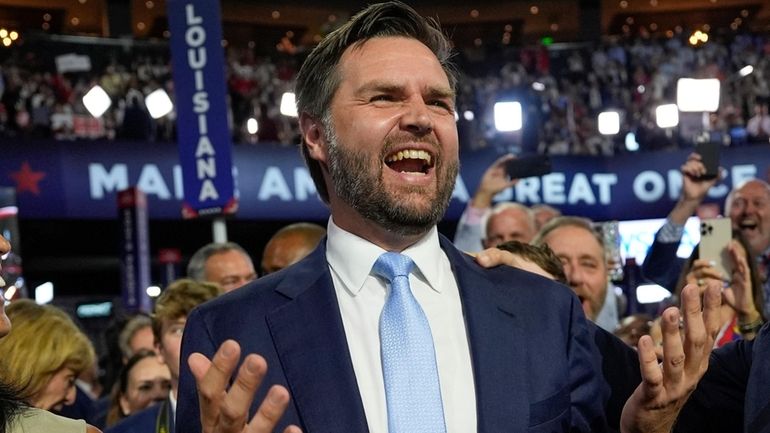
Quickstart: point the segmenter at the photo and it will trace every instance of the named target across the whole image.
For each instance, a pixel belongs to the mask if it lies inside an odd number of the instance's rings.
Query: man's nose
[[[584,281],[583,274],[577,266],[573,266],[565,263],[564,268],[565,275],[568,281],[570,286],[576,289],[580,287]]]
[[[432,117],[428,107],[422,99],[422,98],[415,97],[405,102],[405,112],[401,119],[401,128],[419,136],[428,135],[433,129],[434,125]]]

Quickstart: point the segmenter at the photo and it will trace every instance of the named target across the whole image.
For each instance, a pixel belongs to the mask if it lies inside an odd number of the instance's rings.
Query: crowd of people
[[[457,120],[464,147],[476,149],[492,146],[517,153],[608,155],[626,151],[626,134],[632,132],[641,151],[682,147],[691,144],[694,135],[706,129],[700,115],[683,114],[680,128],[661,128],[656,125],[655,108],[660,104],[676,102],[677,78],[719,78],[722,84],[719,110],[711,115],[707,129],[727,146],[766,141],[770,138],[770,60],[770,36],[741,33],[714,36],[702,46],[691,46],[684,31],[670,36],[625,38],[610,37],[596,46],[590,43],[543,46],[514,47],[501,46],[480,59],[460,53],[457,60],[462,72],[458,88]],[[175,139],[175,114],[152,120],[144,104],[145,95],[162,88],[174,98],[168,47],[148,49],[138,44],[127,52],[122,48],[104,46],[102,50],[87,50],[91,70],[59,72],[51,55],[85,50],[76,44],[49,43],[54,49],[43,43],[8,47],[0,55],[0,137],[53,138],[59,140],[103,138],[171,142]],[[226,52],[229,122],[235,144],[277,143],[296,146],[300,135],[295,119],[280,114],[281,95],[294,89],[296,73],[304,51],[257,57],[253,49],[229,45]],[[494,124],[493,103],[512,98],[523,102],[524,127],[519,133],[499,133]],[[99,118],[92,117],[82,104],[82,96],[98,83],[112,99],[112,106]],[[618,135],[601,135],[597,128],[597,114],[608,109],[620,112],[621,127]],[[258,132],[250,134],[246,123],[250,117],[258,121]],[[744,77],[738,73],[745,66],[752,65],[754,72]]]
[[[233,242],[204,245],[190,258],[186,278],[170,283],[155,302],[151,316],[128,317],[108,346],[119,350],[101,355],[99,375],[93,345],[63,310],[18,299],[0,311],[0,431],[131,432],[236,432],[363,431],[407,432],[536,431],[715,432],[768,429],[766,386],[770,371],[762,360],[769,350],[770,325],[764,325],[770,302],[770,183],[752,178],[731,191],[724,210],[736,235],[726,246],[729,274],[720,273],[713,262],[694,256],[683,264],[674,257],[684,225],[718,179],[708,178],[701,156],[693,152],[683,164],[681,197],[665,221],[643,266],[646,277],[676,293],[675,305],[660,312],[642,335],[625,330],[623,301],[611,287],[606,246],[593,221],[548,206],[528,207],[513,203],[492,203],[496,194],[518,182],[506,174],[505,165],[514,155],[502,156],[486,170],[451,242],[436,229],[447,208],[457,176],[459,142],[453,108],[457,76],[451,66],[451,44],[433,24],[399,1],[371,5],[320,43],[295,75],[303,155],[320,197],[331,210],[327,228],[300,222],[278,231],[265,246],[259,275],[247,251]],[[9,243],[0,235],[0,255],[8,254]],[[50,410],[82,421],[51,415]]]

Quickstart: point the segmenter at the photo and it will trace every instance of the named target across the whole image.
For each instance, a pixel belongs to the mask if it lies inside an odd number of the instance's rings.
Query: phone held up
[[[727,247],[732,237],[732,231],[731,220],[728,218],[715,218],[701,220],[701,237],[698,251],[700,259],[704,259],[709,260],[715,264],[714,268],[726,278],[730,278],[732,271],[732,261]]]
[[[532,155],[530,156],[524,156],[509,160],[506,165],[506,172],[511,179],[522,179],[524,178],[540,176],[551,173],[552,170],[550,158],[546,155]]]
[[[717,178],[719,174],[720,153],[721,147],[721,143],[710,140],[703,141],[698,141],[695,148],[695,152],[701,156],[701,160],[707,171],[699,178],[703,180],[709,180]]]

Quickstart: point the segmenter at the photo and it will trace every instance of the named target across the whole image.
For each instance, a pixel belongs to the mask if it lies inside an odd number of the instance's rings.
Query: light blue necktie
[[[442,433],[446,431],[436,362],[432,336],[427,318],[411,291],[408,277],[414,265],[413,261],[407,256],[398,253],[386,252],[380,256],[373,266],[373,272],[390,282],[391,288],[382,311],[380,322],[381,357],[386,397],[389,433]]]

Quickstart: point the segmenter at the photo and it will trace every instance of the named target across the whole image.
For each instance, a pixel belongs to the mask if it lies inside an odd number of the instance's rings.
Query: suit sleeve
[[[624,404],[641,382],[641,376],[637,352],[612,334],[590,322],[589,327],[593,333],[595,342],[601,358],[601,365],[603,378],[609,387],[610,395],[605,408],[609,431],[620,432],[620,420]]]
[[[712,352],[707,371],[681,412],[674,430],[675,433],[707,433],[738,432],[743,431],[743,419],[746,390],[751,368],[752,342],[745,340],[740,340],[729,344]]]
[[[576,297],[573,296],[571,302],[571,335],[568,352],[569,360],[569,377],[571,388],[572,431],[587,432],[608,432],[604,406],[609,397],[609,390],[601,376],[601,359],[588,324]]]
[[[656,237],[648,251],[644,261],[641,266],[642,274],[645,278],[663,287],[673,291],[680,274],[682,270],[683,260],[678,257],[677,252],[680,242],[662,242],[657,239],[657,233]]]
[[[178,399],[176,417],[176,433],[201,433],[200,412],[197,389],[194,377],[191,372],[187,361],[190,355],[196,352],[204,354],[207,358],[211,359],[216,351],[216,346],[209,333],[199,309],[196,309],[188,316],[183,336],[180,360],[180,373]]]

